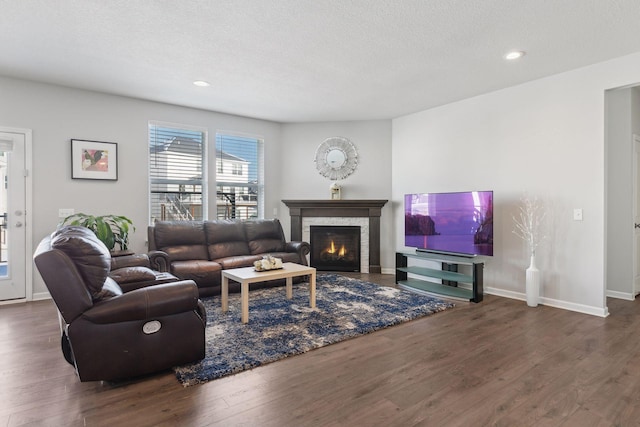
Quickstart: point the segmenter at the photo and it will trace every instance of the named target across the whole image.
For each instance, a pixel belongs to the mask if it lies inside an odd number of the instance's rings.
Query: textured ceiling
[[[0,75],[8,76],[283,122],[388,119],[639,51],[640,0],[631,0],[267,0],[108,0],[0,0]],[[526,50],[527,56],[516,62],[506,62],[501,58],[510,49]],[[199,88],[191,85],[194,80],[210,81],[211,87]]]

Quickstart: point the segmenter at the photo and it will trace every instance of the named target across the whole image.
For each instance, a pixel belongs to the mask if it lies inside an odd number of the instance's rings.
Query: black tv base
[[[475,258],[420,252],[414,253],[396,252],[396,283],[400,287],[412,291],[431,294],[435,294],[450,298],[466,300],[476,303],[483,301],[483,273],[484,263]],[[409,265],[408,259],[413,259],[440,263],[440,269],[423,267],[418,265]],[[470,266],[462,268],[470,270],[470,274],[459,273],[459,266]],[[459,286],[458,283],[471,284],[471,289]],[[411,275],[420,277],[408,277]],[[424,280],[423,278],[431,279],[433,280]]]

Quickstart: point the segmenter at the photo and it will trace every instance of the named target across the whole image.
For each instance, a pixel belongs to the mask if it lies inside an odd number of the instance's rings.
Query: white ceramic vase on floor
[[[531,255],[530,265],[526,271],[526,295],[527,305],[531,307],[537,307],[539,298],[540,288],[540,272],[535,264],[535,255]]]

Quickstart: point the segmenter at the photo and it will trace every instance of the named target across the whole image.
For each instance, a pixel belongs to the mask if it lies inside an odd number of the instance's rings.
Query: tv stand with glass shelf
[[[484,263],[478,258],[422,252],[415,253],[405,252],[396,252],[396,283],[399,287],[409,290],[440,295],[447,297],[466,300],[476,303],[483,301],[483,273]],[[417,259],[425,261],[440,263],[440,269],[408,264],[408,259]],[[469,266],[462,269],[470,270],[469,274],[459,272],[459,266]],[[458,282],[471,285],[471,289],[458,286]],[[439,282],[419,278],[409,277],[409,275],[438,280]]]

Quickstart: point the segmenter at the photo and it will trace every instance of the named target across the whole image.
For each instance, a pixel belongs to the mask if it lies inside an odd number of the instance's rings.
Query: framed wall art
[[[117,143],[86,140],[71,139],[71,153],[72,175],[72,179],[112,180],[118,180],[117,162],[118,148]]]

